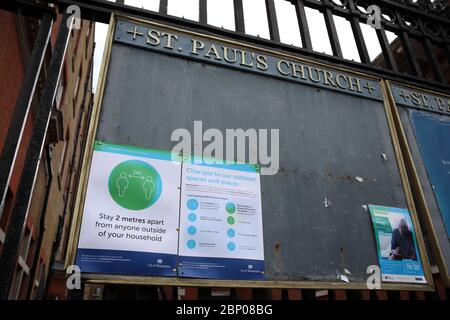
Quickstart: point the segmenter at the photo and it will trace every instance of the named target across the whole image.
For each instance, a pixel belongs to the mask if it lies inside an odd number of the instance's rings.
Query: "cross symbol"
[[[372,91],[376,89],[369,84],[371,83],[367,81],[366,85],[363,87],[366,88],[369,92],[369,94],[372,94]]]
[[[403,89],[399,95],[401,97],[406,101],[410,98],[410,96],[406,94],[405,93]]]
[[[138,33],[138,29],[136,25],[134,28],[134,30],[128,30],[125,32],[132,34],[133,34],[133,40],[136,40],[136,36],[139,35],[139,36],[143,36],[143,33],[139,32]]]

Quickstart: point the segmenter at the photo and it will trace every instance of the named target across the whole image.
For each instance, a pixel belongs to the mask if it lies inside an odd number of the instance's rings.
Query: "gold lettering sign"
[[[122,23],[123,32],[127,35],[126,40],[116,35],[116,41],[121,41],[161,51],[167,50],[186,57],[207,60],[213,63],[259,72],[263,72],[275,77],[304,82],[323,87],[328,87],[335,90],[342,90],[354,94],[362,95],[382,100],[379,85],[376,81],[359,78],[351,75],[306,64],[283,59],[249,50],[216,43],[202,39],[189,37],[185,35],[180,35],[144,26]],[[413,103],[427,103],[426,98],[419,95],[411,95]],[[442,102],[441,107],[446,103]]]
[[[443,96],[439,96],[432,94],[408,89],[394,86],[393,88],[395,99],[398,104],[404,105],[416,108],[428,110],[441,113],[450,114],[450,98]]]

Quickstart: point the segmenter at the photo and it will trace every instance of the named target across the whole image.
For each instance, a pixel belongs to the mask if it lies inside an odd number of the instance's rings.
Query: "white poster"
[[[172,162],[170,153],[153,150],[147,150],[134,147],[122,146],[97,142],[94,149],[88,184],[77,254],[76,263],[83,272],[112,274],[153,275],[176,276],[179,209],[181,163]]]
[[[188,163],[183,163],[182,176],[182,188],[180,216],[179,265],[179,275],[186,277],[232,279],[262,279],[264,272],[264,257],[263,234],[260,189],[260,176],[255,167],[251,165],[195,165]]]

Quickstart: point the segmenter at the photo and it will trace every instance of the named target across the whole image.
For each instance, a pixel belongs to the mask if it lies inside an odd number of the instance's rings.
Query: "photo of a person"
[[[417,260],[417,256],[413,237],[413,233],[411,232],[405,219],[400,219],[399,223],[397,228],[393,230],[391,240],[391,247],[390,260],[402,260],[404,259]]]

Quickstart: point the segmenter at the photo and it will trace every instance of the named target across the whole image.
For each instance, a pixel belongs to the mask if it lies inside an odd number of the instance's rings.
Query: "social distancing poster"
[[[175,157],[169,152],[96,142],[92,160],[81,226],[76,262],[82,272],[91,273],[154,276],[170,276],[227,279],[264,279],[264,257],[260,181],[256,166],[244,164],[198,164]]]
[[[170,153],[109,144],[97,142],[95,146],[91,166],[78,247],[76,263],[84,272],[112,274],[176,276],[178,229],[181,162],[171,161]]]

